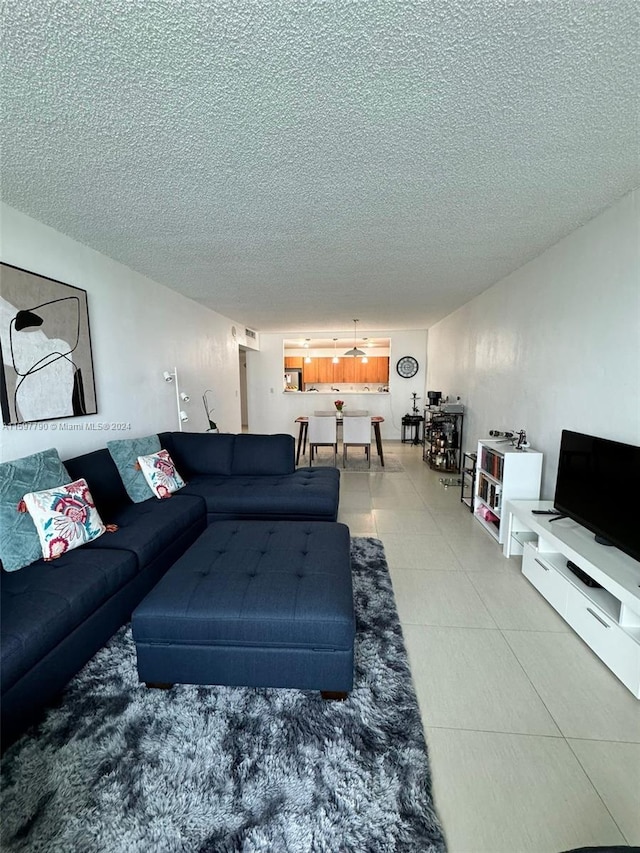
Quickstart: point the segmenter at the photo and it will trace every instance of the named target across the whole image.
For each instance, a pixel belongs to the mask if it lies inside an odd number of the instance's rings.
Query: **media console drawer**
[[[568,583],[545,559],[544,554],[540,554],[534,544],[527,542],[523,548],[522,572],[550,604],[563,616],[566,608],[566,600],[568,588]]]
[[[621,681],[640,699],[640,646],[606,613],[580,591],[567,582],[567,604],[564,618],[572,628]]]

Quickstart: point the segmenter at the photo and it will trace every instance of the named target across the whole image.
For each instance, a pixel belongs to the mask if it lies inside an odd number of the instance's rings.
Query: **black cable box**
[[[574,574],[586,585],[593,588],[600,588],[603,586],[597,582],[571,561],[569,559],[566,564],[568,569]]]

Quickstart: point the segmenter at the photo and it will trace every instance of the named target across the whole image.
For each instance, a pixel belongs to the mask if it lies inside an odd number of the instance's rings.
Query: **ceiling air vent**
[[[245,331],[245,336],[248,338],[256,339],[256,334],[253,330],[246,328]]]

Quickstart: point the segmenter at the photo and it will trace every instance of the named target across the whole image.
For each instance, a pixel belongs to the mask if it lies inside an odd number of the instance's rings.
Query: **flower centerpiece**
[[[335,400],[334,403],[335,407],[338,412],[342,412],[343,408],[345,404],[344,401],[340,400]]]

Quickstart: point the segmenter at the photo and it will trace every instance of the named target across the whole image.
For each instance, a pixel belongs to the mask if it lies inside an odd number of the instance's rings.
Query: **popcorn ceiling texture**
[[[65,0],[4,0],[2,34],[2,199],[21,211],[220,312],[259,330],[346,328],[354,315],[368,328],[426,328],[588,220],[638,184],[638,83],[639,6],[635,0],[401,0],[214,0]]]

